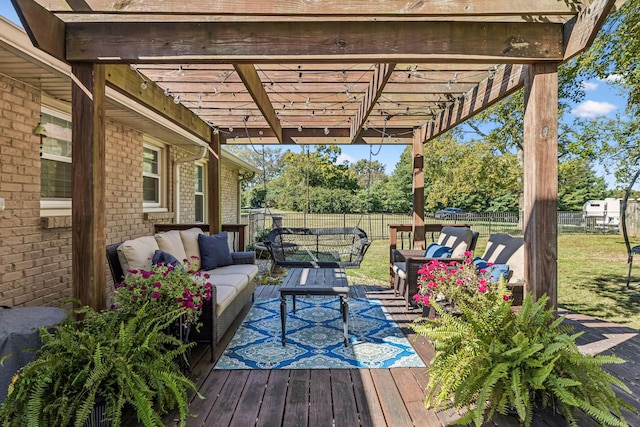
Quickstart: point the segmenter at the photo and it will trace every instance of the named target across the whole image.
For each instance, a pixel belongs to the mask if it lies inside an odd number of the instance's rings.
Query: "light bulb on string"
[[[184,69],[183,69],[182,65],[179,65],[179,66],[177,74],[182,77],[183,76],[185,75]]]
[[[165,96],[169,96],[170,94],[170,92],[168,88],[165,88],[164,90],[164,94]]]
[[[229,126],[228,130],[230,131],[228,132],[233,132],[234,128],[231,126]]]
[[[324,130],[324,135],[329,135],[329,131],[328,127],[325,127]]]
[[[310,105],[310,97],[307,97],[306,100],[305,105],[308,106]]]
[[[173,100],[174,104],[179,104],[180,102],[180,95],[175,95]]]
[[[145,90],[146,88],[147,90],[148,84],[148,83],[146,79],[142,81],[141,85],[141,89]]]

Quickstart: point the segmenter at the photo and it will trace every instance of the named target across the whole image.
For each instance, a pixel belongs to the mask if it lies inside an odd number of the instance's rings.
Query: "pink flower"
[[[151,294],[151,298],[153,299],[157,299],[160,298],[161,294],[160,292],[155,291]]]
[[[153,287],[158,289],[162,287],[162,286],[161,282],[155,282],[153,285]]]
[[[478,291],[482,293],[486,293],[487,291],[487,289],[486,284],[482,284],[477,287]]]
[[[503,295],[503,301],[507,302],[507,300],[508,302],[510,298],[509,295]]]

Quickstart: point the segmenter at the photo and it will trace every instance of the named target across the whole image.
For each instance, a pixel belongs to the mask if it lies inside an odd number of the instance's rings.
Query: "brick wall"
[[[223,167],[221,173],[221,179],[222,187],[221,191],[222,207],[222,223],[232,223],[234,224],[238,222],[237,212],[239,212],[238,199],[238,175],[236,171]]]
[[[39,90],[0,75],[0,197],[5,198],[6,208],[0,215],[0,305],[16,306],[25,305],[55,305],[71,296],[70,276],[71,272],[71,234],[66,230],[42,228],[40,214],[40,176],[39,137],[33,135],[32,131],[39,122],[41,102]]]
[[[4,198],[6,207],[0,214],[0,305],[11,306],[58,305],[72,296],[71,239],[71,216],[40,217],[40,159],[39,138],[31,133],[39,122],[41,106],[40,90],[0,75],[0,197]],[[142,159],[143,133],[109,119],[106,124],[106,164],[107,244],[117,243],[124,240],[152,234],[154,223],[174,221],[172,192],[167,197],[168,213],[144,213],[142,205]],[[192,222],[194,218],[194,170],[192,162],[180,166],[181,192],[181,222]],[[223,180],[224,222],[236,222],[235,210],[237,206],[237,174],[223,167]],[[172,159],[188,155],[187,151],[171,148],[166,165],[168,182],[173,183]],[[107,273],[108,297],[112,290],[111,275]]]

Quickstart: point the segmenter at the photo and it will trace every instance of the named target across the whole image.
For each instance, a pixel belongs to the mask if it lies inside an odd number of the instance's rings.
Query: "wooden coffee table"
[[[286,298],[288,295],[292,296],[293,302],[293,312],[295,315],[296,305],[295,298],[299,295],[311,295],[338,296],[340,300],[340,312],[342,316],[343,323],[344,343],[345,347],[348,346],[348,298],[349,290],[345,270],[341,268],[294,268],[289,270],[279,290],[280,294],[280,312],[282,328],[282,345],[284,346],[286,342]]]

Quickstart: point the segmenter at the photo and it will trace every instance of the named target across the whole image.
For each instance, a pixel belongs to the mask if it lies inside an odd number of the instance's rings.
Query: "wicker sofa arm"
[[[255,251],[245,251],[241,252],[231,252],[231,256],[234,264],[255,264],[256,257],[255,255]]]

